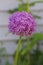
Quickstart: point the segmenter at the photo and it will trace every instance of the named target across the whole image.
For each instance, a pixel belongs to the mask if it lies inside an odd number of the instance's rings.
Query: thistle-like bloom
[[[16,33],[18,35],[22,34],[20,35],[26,35],[26,36],[30,35],[34,32],[35,28],[35,23],[34,18],[31,14],[24,11],[20,12],[16,12],[11,15],[9,19],[9,23],[8,28],[9,26],[9,31],[13,33],[14,35]]]

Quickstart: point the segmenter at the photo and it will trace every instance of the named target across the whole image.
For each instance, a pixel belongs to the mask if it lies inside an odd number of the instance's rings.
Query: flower
[[[20,12],[16,12],[12,14],[9,18],[9,23],[8,28],[9,26],[9,31],[13,33],[13,34],[16,33],[18,35],[22,34],[20,35],[24,36],[23,35],[29,36],[27,35],[32,35],[32,34],[35,30],[35,22],[34,18],[31,14],[24,11]]]

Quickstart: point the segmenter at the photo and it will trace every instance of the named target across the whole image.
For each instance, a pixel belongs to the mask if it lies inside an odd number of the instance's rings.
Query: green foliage
[[[43,65],[43,58],[42,60],[43,56],[43,53],[42,55],[41,51],[37,50],[35,50],[33,55],[31,55],[31,61],[30,65]]]
[[[7,58],[7,52],[6,52],[6,48],[5,47],[3,47],[3,42],[0,42],[0,46],[1,48],[0,48],[0,57],[3,56],[4,60]],[[7,61],[5,62],[5,65],[11,65],[9,61]],[[2,59],[0,58],[0,61],[2,61]],[[2,63],[2,62],[1,63]],[[1,65],[1,64],[0,65]]]
[[[30,46],[27,46],[31,48],[29,49],[32,50],[32,49],[37,42],[39,40],[43,40],[43,34],[39,33],[37,33],[33,35],[33,38],[31,42]],[[28,49],[26,47],[24,50],[23,48],[22,55],[25,55],[26,54]]]
[[[6,49],[7,48],[3,47],[3,43],[1,41],[0,44],[1,47],[0,50],[0,55],[6,54]]]
[[[20,4],[18,10],[21,11],[27,11],[29,9],[27,9],[29,4]]]
[[[41,17],[37,15],[33,15],[35,19],[41,19]]]
[[[43,55],[41,51],[39,50],[38,49],[33,51],[34,52],[32,56],[32,54],[31,51],[36,43],[38,42],[36,41],[43,40],[43,34],[39,33],[35,33],[35,35],[34,33],[32,38],[30,38],[31,43],[30,46],[30,63],[31,61],[30,65],[43,65],[43,60],[42,59]],[[22,47],[19,53],[18,65],[22,64],[20,65],[26,65],[28,63],[27,60],[28,56],[26,55],[28,55],[28,51],[27,51],[29,47],[28,45],[28,48],[26,47],[25,42],[27,40],[24,40],[21,45]],[[14,58],[15,56],[16,51],[14,54]]]
[[[37,1],[30,3],[30,6],[35,6],[35,4],[42,3],[43,3],[43,1]]]
[[[5,65],[11,65],[8,60]]]
[[[16,9],[10,10],[8,10],[8,13],[12,14],[13,13],[19,10],[18,9],[17,7]]]
[[[18,8],[16,8],[12,10],[8,10],[8,13],[12,14],[13,13],[19,11],[28,11],[28,7],[31,7],[36,5],[34,4],[43,3],[43,1],[37,1],[27,4],[29,3],[24,4],[23,1],[24,0],[19,0],[23,3],[21,4],[19,4]],[[32,15],[37,19],[41,19],[41,17],[37,15]],[[32,13],[32,12],[31,11],[31,13]]]

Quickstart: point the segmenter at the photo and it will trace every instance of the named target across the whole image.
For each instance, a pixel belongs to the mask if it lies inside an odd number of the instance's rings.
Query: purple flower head
[[[31,14],[24,11],[20,12],[16,12],[11,15],[9,19],[9,23],[8,28],[9,26],[9,31],[13,33],[13,34],[16,33],[18,35],[22,34],[20,35],[26,35],[26,36],[30,35],[34,32],[35,28],[35,22],[33,16]]]

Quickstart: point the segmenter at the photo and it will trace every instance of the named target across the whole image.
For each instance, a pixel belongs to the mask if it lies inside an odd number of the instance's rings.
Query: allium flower
[[[13,33],[13,34],[16,33],[17,35],[21,35],[19,34],[23,35],[27,35],[27,36],[32,34],[34,32],[35,28],[35,22],[33,16],[31,14],[24,11],[20,12],[16,12],[10,16],[9,21],[9,23],[8,28],[9,26],[9,31]]]

